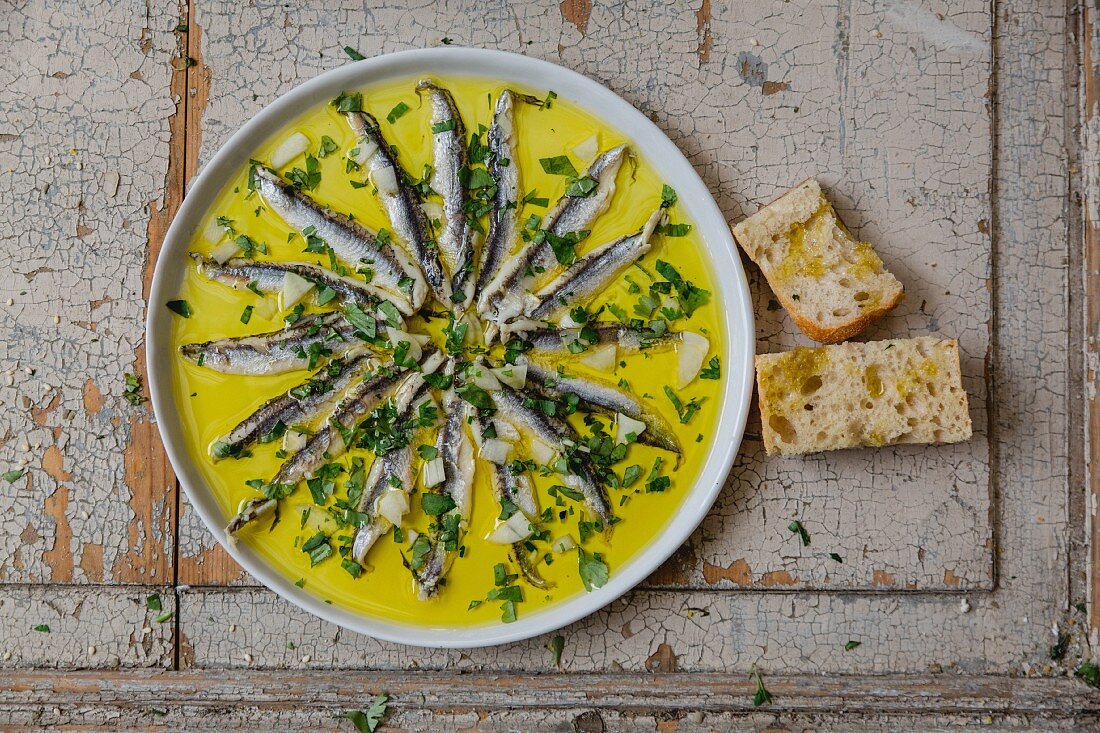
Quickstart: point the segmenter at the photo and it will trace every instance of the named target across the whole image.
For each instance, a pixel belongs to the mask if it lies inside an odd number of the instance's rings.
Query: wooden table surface
[[[1095,53],[1097,1],[991,3],[986,0],[788,0],[667,2],[514,1],[304,2],[3,0],[0,20],[0,470],[27,469],[0,490],[0,730],[140,729],[227,730],[354,729],[340,714],[388,692],[387,730],[899,730],[955,728],[1085,730],[1100,725],[1100,694],[1072,676],[1098,645],[1100,587],[1090,572],[1100,558],[1092,517],[1100,491],[1088,458],[1100,449],[1100,402],[1096,398],[1100,309],[1100,125]],[[818,174],[847,222],[877,249],[906,286],[906,300],[869,338],[933,334],[960,339],[975,435],[969,443],[766,459],[753,413],[740,457],[712,513],[686,545],[634,592],[566,630],[560,670],[552,665],[547,637],[485,650],[435,651],[384,643],[320,622],[261,587],[227,558],[187,504],[163,452],[148,403],[133,406],[124,395],[126,373],[142,375],[145,299],[157,250],[194,174],[247,118],[295,85],[348,61],[345,44],[368,56],[447,42],[519,52],[565,65],[608,85],[652,118],[690,157],[732,223],[807,175]],[[804,342],[752,267],[760,352]],[[747,671],[755,663],[774,699],[757,709]],[[786,526],[797,518],[813,538],[805,548]],[[148,609],[150,594],[159,594],[164,611]]]

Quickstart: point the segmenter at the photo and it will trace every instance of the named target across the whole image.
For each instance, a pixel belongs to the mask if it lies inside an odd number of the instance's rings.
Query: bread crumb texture
[[[774,293],[802,331],[815,340],[827,343],[836,343],[853,337],[894,308],[903,296],[903,287],[895,276],[886,270],[882,261],[870,244],[857,240],[839,219],[816,180],[809,178],[733,228],[735,238],[751,259],[760,267]]]
[[[966,392],[962,387],[958,341],[924,337],[815,347],[799,347],[784,353],[756,356],[757,381],[764,443],[769,454],[797,454],[866,446],[913,443],[951,443],[965,441],[973,435]]]

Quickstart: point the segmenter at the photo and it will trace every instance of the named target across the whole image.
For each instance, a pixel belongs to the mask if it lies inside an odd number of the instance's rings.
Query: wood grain
[[[394,696],[388,729],[617,730],[1090,730],[1100,726],[1097,694],[1069,676],[1079,662],[1093,658],[1097,633],[1100,481],[1089,463],[1100,442],[1100,241],[1100,129],[1095,2],[1031,8],[973,2],[693,3],[596,2],[478,3],[473,27],[468,3],[363,6],[351,0],[280,7],[200,0],[181,16],[175,4],[95,3],[78,14],[59,2],[20,4],[0,12],[0,265],[0,402],[0,469],[28,464],[28,474],[0,493],[0,730],[140,729],[215,730],[331,729],[349,723],[334,717],[385,690]],[[686,150],[732,222],[810,167],[824,173],[845,216],[902,270],[911,298],[880,336],[939,331],[962,336],[979,438],[956,452],[899,450],[830,456],[799,463],[765,461],[751,438],[714,516],[645,586],[567,630],[561,670],[552,667],[547,637],[493,649],[445,653],[386,644],[331,627],[250,584],[180,500],[146,408],[123,399],[123,374],[141,368],[142,301],[156,249],[192,175],[241,121],[286,89],[344,61],[344,43],[369,54],[437,43],[443,38],[548,57],[602,80],[651,115]],[[793,344],[797,336],[760,281],[755,283],[762,345]],[[753,663],[763,670],[774,704],[755,710],[746,673]],[[811,554],[792,544],[785,523],[798,516],[812,533]],[[845,567],[831,566],[822,556],[839,547]],[[1066,639],[1064,658],[1050,658],[1058,639]],[[1065,81],[1081,74],[1081,98]],[[1073,606],[1087,600],[1091,621]]]

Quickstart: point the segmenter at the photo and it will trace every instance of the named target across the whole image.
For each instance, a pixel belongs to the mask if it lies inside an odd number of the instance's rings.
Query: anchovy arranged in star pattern
[[[310,423],[345,390],[354,378],[361,377],[371,364],[373,358],[366,354],[359,354],[345,361],[334,361],[300,384],[284,393],[265,402],[255,411],[225,435],[214,442],[211,447],[212,456],[216,459],[238,455],[244,448],[257,441],[268,442],[279,437],[277,431],[280,426],[284,431],[295,425]]]
[[[445,479],[437,491],[453,500],[455,506],[443,515],[436,518],[431,549],[423,566],[415,574],[419,597],[426,599],[434,595],[441,580],[445,575],[456,553],[469,520],[471,507],[471,491],[474,479],[475,465],[473,447],[466,429],[467,419],[466,404],[452,388],[444,394],[443,405],[445,421],[437,437],[436,448],[445,468]]]
[[[276,293],[281,291],[285,275],[289,272],[312,282],[320,288],[331,288],[342,302],[367,303],[378,303],[377,293],[362,280],[339,275],[326,268],[307,263],[295,262],[256,261],[242,258],[231,259],[222,264],[212,259],[206,259],[197,254],[191,254],[198,267],[199,273],[211,280],[224,284],[239,290],[247,288],[250,283],[258,290],[265,293]],[[408,304],[397,302],[395,306],[407,315],[411,315]]]
[[[601,292],[626,268],[650,250],[652,234],[664,216],[664,209],[658,209],[638,232],[618,238],[593,250],[584,256],[579,258],[556,278],[529,298],[525,313],[527,317],[538,320],[550,320],[578,304],[586,303]]]
[[[352,545],[352,557],[362,565],[369,551],[381,536],[390,530],[392,522],[377,511],[378,502],[386,492],[394,490],[402,491],[407,497],[414,485],[412,440],[408,444],[375,459],[366,479],[364,491],[358,507],[360,513],[370,517],[370,521],[360,526],[356,532]],[[408,421],[417,402],[427,391],[427,383],[418,375],[410,380],[397,396],[395,400],[399,423]]]
[[[578,436],[569,424],[556,418],[548,416],[526,405],[521,394],[506,385],[502,385],[501,389],[493,393],[493,398],[498,410],[513,423],[527,430],[536,438],[564,457],[568,452],[566,442],[578,443]],[[578,455],[572,467],[577,473],[560,474],[561,482],[583,494],[586,506],[603,522],[605,528],[609,528],[611,515],[605,494],[587,461]]]
[[[325,241],[338,258],[354,269],[369,268],[373,276],[366,287],[382,297],[394,300],[396,304],[406,300],[406,308],[411,312],[419,309],[425,301],[428,291],[422,272],[401,248],[392,243],[379,243],[376,233],[345,215],[318,204],[306,194],[287,183],[274,171],[263,166],[257,166],[254,170],[260,192],[272,209],[288,223],[304,234],[308,231]]]
[[[563,355],[573,353],[569,347],[575,343],[584,348],[610,344],[616,344],[620,352],[633,353],[651,349],[659,351],[672,348],[682,341],[680,332],[667,332],[658,335],[649,331],[640,331],[626,326],[614,324],[587,325],[583,328],[557,329],[546,328],[531,330],[525,337],[532,352],[554,355]]]
[[[450,92],[429,80],[422,80],[417,87],[418,93],[427,93],[432,105],[431,124],[433,159],[432,188],[443,198],[443,214],[442,227],[438,237],[438,246],[451,275],[451,299],[456,306],[464,306],[470,298],[475,280],[474,273],[473,230],[469,223],[466,209],[467,193],[462,178],[468,171],[468,162],[465,127]]]
[[[520,210],[519,203],[520,194],[519,169],[516,153],[514,131],[514,92],[505,89],[498,97],[493,120],[487,134],[487,146],[488,150],[487,169],[496,186],[489,214],[488,232],[481,252],[475,290],[479,295],[479,311],[486,309],[481,302],[486,287],[496,274],[516,240],[519,229]]]
[[[203,342],[184,344],[178,348],[182,356],[202,366],[222,373],[244,375],[270,375],[308,368],[311,361],[317,358],[312,352],[319,350],[318,354],[338,358],[365,343],[355,336],[356,329],[338,312],[303,316],[285,329],[254,335],[224,338]]]
[[[539,517],[538,499],[532,482],[527,472],[514,472],[510,466],[489,462],[490,480],[495,496],[502,507],[508,502],[516,507],[530,523],[534,523]],[[535,587],[542,588],[548,587],[548,583],[541,577],[529,559],[529,554],[523,540],[512,544],[512,552],[525,579]],[[482,436],[494,422],[487,419],[478,411],[475,415],[473,425],[475,436]]]
[[[544,217],[541,228],[553,235],[562,237],[588,230],[593,221],[607,209],[616,188],[615,178],[630,149],[625,145],[620,145],[603,153],[589,166],[584,175],[596,182],[594,189],[585,196],[563,195],[552,210]],[[525,291],[531,287],[535,278],[532,273],[549,272],[557,267],[557,259],[550,241],[545,238],[534,238],[502,267],[486,289],[484,314],[499,324],[521,315],[526,304]]]
[[[378,195],[399,240],[406,246],[423,273],[425,279],[438,301],[446,307],[450,307],[450,288],[439,259],[436,245],[431,240],[431,226],[422,208],[416,191],[409,185],[407,174],[397,162],[393,151],[382,135],[377,119],[365,112],[350,112],[347,116],[350,125],[360,140],[358,145],[369,147],[365,161],[378,190]]]
[[[638,400],[614,387],[586,377],[566,377],[531,360],[527,362],[527,388],[541,393],[549,399],[559,400],[570,394],[574,394],[584,403],[603,412],[620,413],[645,424],[646,428],[638,437],[638,442],[654,446],[679,454],[682,449],[672,427],[662,416],[646,407]]]

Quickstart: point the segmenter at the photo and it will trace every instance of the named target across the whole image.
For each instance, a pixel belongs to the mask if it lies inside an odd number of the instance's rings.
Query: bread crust
[[[770,269],[762,266],[758,257],[768,245],[760,242],[768,236],[774,238],[774,220],[761,219],[762,212],[766,212],[784,199],[790,197],[800,197],[793,202],[791,215],[779,220],[787,226],[796,221],[805,221],[810,215],[805,211],[811,198],[815,206],[823,196],[819,185],[814,177],[808,177],[762,206],[756,213],[731,228],[735,240],[748,257],[760,268],[777,299],[801,331],[810,338],[821,343],[834,344],[853,338],[892,311],[904,297],[903,284],[890,299],[874,308],[858,312],[850,319],[833,327],[824,326],[808,315],[806,311],[774,282]],[[833,208],[832,214],[846,231],[847,227]]]

